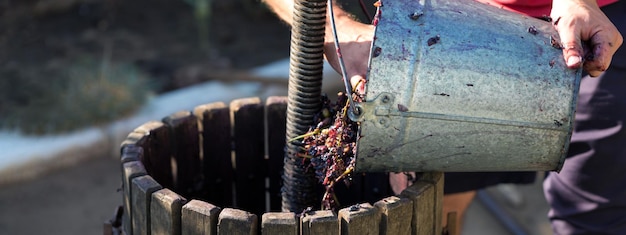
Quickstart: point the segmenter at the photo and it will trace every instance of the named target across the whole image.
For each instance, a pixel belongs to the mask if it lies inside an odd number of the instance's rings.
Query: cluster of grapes
[[[309,159],[309,167],[313,168],[317,179],[325,188],[325,192],[322,199],[322,209],[328,209],[333,210],[337,209],[339,205],[333,189],[336,183],[342,181],[348,185],[351,179],[350,176],[354,168],[356,147],[355,149],[358,132],[358,124],[347,117],[348,107],[348,98],[344,93],[340,92],[337,100],[334,104],[325,96],[322,97],[322,108],[316,117],[316,121],[317,125],[313,127],[305,134],[298,138],[301,142],[303,150],[298,156]]]

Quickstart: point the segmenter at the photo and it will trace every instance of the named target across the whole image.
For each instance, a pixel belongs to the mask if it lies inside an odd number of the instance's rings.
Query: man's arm
[[[623,39],[620,33],[612,23],[600,9],[595,0],[553,0],[553,4],[551,13],[551,17],[560,36],[563,46],[563,55],[569,68],[577,68],[581,66],[592,76],[597,76],[608,68],[611,62],[613,55],[623,42]],[[588,46],[588,48],[583,47],[581,41],[585,42]]]
[[[592,76],[597,76],[608,68],[615,52],[623,43],[622,35],[600,9],[595,0],[553,0],[551,16],[562,41],[564,58],[569,68],[577,68],[581,66]],[[359,23],[353,20],[351,16],[339,8],[335,7],[335,18],[342,50],[342,55],[346,64],[347,73],[354,85],[356,81],[363,79],[367,70],[367,59],[369,55],[370,42],[373,38],[373,26]],[[264,2],[278,14],[280,18],[290,25],[293,19],[293,0],[264,0]],[[329,24],[327,20],[325,54],[330,64],[338,71],[338,65]],[[584,49],[581,41],[587,42],[589,48]]]
[[[293,12],[294,4],[293,0],[263,0],[264,3],[277,14],[279,18],[286,22],[287,24],[292,25],[293,19]]]
[[[346,72],[353,86],[360,81],[364,81],[365,75],[367,71],[367,65],[371,43],[373,38],[374,28],[372,25],[368,25],[358,22],[348,13],[340,8],[337,4],[333,4],[333,8],[338,37],[340,44],[342,57],[346,66]],[[293,16],[294,0],[262,0],[268,6],[284,21],[290,25],[293,23]],[[336,71],[340,71],[339,63],[334,45],[334,39],[331,28],[329,15],[327,17],[325,35],[325,43],[324,48],[326,59]],[[360,85],[360,90],[364,87]]]

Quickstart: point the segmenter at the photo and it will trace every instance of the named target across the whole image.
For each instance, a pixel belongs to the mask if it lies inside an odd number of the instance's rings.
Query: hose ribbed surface
[[[302,158],[294,155],[301,151],[298,143],[288,142],[293,138],[305,134],[313,123],[314,117],[321,107],[320,97],[321,93],[323,64],[323,50],[326,16],[326,0],[295,0],[294,5],[294,17],[292,25],[290,55],[290,65],[286,133],[287,144],[285,153],[282,195],[282,210],[292,212],[299,213],[308,207],[316,205],[321,198],[316,192],[316,181],[312,169],[307,169]]]

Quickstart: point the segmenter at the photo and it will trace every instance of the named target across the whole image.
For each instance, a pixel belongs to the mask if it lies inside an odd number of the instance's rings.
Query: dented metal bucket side
[[[361,110],[360,115],[352,115],[353,119],[360,121],[360,138],[357,143],[356,170],[361,172],[420,171],[497,171],[558,170],[563,163],[572,129],[572,124],[582,71],[567,69],[560,50],[555,42],[559,42],[558,35],[550,23],[499,9],[473,1],[443,0],[396,0],[384,2],[376,29],[364,102],[356,104]]]

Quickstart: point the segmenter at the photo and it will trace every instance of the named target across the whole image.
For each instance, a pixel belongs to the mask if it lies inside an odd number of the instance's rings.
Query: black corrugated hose
[[[314,117],[319,111],[321,107],[321,94],[323,63],[323,49],[325,29],[327,4],[326,0],[295,0],[294,5],[294,15],[291,32],[290,63],[286,133],[287,140],[284,164],[282,195],[282,211],[300,213],[308,207],[319,204],[318,199],[322,197],[316,191],[316,180],[312,169],[307,169],[302,158],[295,155],[301,151],[297,141],[288,141],[306,133],[314,121]]]

